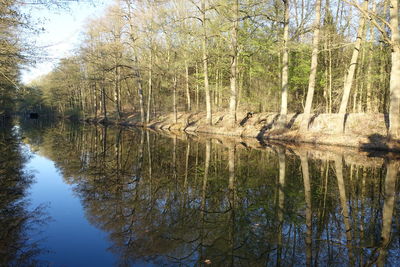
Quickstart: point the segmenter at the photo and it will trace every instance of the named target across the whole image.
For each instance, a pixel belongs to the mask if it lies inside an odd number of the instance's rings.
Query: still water
[[[363,265],[396,266],[400,264],[398,162],[393,154],[375,154],[345,150],[290,147],[277,144],[261,144],[254,140],[242,140],[199,136],[175,135],[133,129],[45,122],[39,121],[20,121],[17,126],[0,125],[0,266],[280,266],[320,265],[343,266]]]

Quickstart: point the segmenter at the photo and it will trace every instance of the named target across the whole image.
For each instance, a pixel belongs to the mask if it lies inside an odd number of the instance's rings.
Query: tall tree
[[[239,12],[239,0],[233,0],[232,7],[233,18],[232,18],[231,41],[231,55],[230,78],[230,94],[229,111],[232,122],[231,122],[233,126],[236,121],[237,99],[237,88],[238,66],[238,34]]]
[[[153,27],[154,24],[153,19],[154,14],[153,13],[154,7],[151,2],[150,0],[148,10],[149,14],[148,25],[149,47],[149,58],[148,73],[149,71],[148,78],[148,87],[147,104],[146,121],[147,125],[150,121],[151,106],[153,95],[153,57],[154,53],[153,48],[153,37],[152,35],[154,30]]]
[[[399,21],[399,15],[398,0],[390,0],[390,17],[391,39],[391,61],[390,84],[390,98],[389,121],[390,119],[389,136],[391,138],[400,138],[400,44]]]
[[[281,105],[280,112],[279,127],[285,127],[287,119],[288,105],[288,98],[289,76],[289,50],[288,46],[289,38],[289,15],[290,17],[289,8],[289,0],[282,0],[284,4],[284,18],[283,41],[283,46],[282,65],[281,88],[282,91],[281,96]]]
[[[321,0],[316,0],[315,7],[315,19],[313,27],[314,27],[314,32],[312,48],[311,67],[307,95],[306,101],[304,109],[302,124],[301,126],[302,130],[307,130],[308,128],[314,94],[316,80],[318,61],[319,39],[320,24],[321,12]]]
[[[347,110],[348,103],[353,82],[355,73],[356,72],[357,64],[363,38],[365,35],[365,18],[362,14],[359,19],[359,24],[357,32],[357,36],[353,50],[351,59],[345,79],[343,90],[343,94],[339,110],[339,114],[343,115],[342,121],[340,119],[339,131],[344,131],[344,116]],[[363,1],[362,9],[365,11],[368,9],[368,0]]]
[[[211,100],[209,84],[208,63],[208,51],[207,42],[208,38],[207,31],[207,10],[206,8],[207,4],[207,0],[201,0],[201,10],[202,18],[201,16],[202,26],[203,35],[202,38],[202,56],[203,64],[204,86],[205,93],[206,111],[206,120],[209,125],[213,124],[212,123],[212,111]]]

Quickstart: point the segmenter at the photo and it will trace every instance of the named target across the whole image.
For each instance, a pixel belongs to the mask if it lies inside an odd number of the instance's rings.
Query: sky
[[[26,84],[43,75],[50,72],[61,58],[66,57],[73,54],[73,50],[78,47],[82,39],[82,34],[84,31],[86,23],[91,19],[101,16],[108,6],[112,4],[113,0],[92,0],[91,3],[87,1],[80,2],[69,2],[69,9],[56,9],[36,8],[28,7],[24,8],[24,12],[29,13],[34,21],[39,21],[39,27],[45,29],[42,33],[31,37],[39,47],[42,47],[46,55],[42,60],[41,58],[36,65],[27,67],[22,73],[22,82]]]

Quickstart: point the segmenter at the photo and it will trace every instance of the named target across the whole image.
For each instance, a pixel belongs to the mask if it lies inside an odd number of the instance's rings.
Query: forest
[[[53,71],[25,86],[19,86],[18,77],[19,69],[25,60],[29,60],[29,49],[20,42],[18,32],[27,28],[18,11],[18,1],[1,0],[7,4],[0,9],[3,40],[1,59],[1,113],[6,114],[9,103],[18,103],[17,110],[42,110],[63,116],[90,117],[119,120],[128,114],[140,114],[141,122],[146,123],[158,115],[168,113],[205,111],[207,123],[212,124],[212,114],[218,111],[227,112],[233,124],[237,123],[237,111],[280,113],[280,122],[286,123],[288,113],[304,113],[303,121],[308,122],[312,113],[388,113],[390,118],[389,136],[396,138],[399,130],[400,86],[400,49],[398,1],[366,1],[358,2],[350,0],[325,1],[287,0],[115,0],[103,17],[93,19],[87,23],[82,44],[76,50],[74,55],[61,60]]]

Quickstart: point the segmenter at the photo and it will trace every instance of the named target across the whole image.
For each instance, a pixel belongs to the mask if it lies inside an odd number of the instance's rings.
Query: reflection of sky
[[[47,53],[46,57],[34,66],[23,71],[22,76],[22,82],[27,83],[38,77],[51,71],[54,66],[58,61],[58,59],[72,54],[74,48],[79,45],[81,38],[81,34],[84,30],[84,27],[88,20],[101,16],[107,6],[111,4],[114,0],[91,0],[93,1],[69,2],[69,9],[55,9],[37,8],[37,5],[26,6],[23,12],[30,14],[33,20],[39,22],[39,28],[44,28],[44,32],[33,37],[33,39],[39,47],[44,47],[44,51]]]
[[[42,260],[49,261],[50,266],[111,266],[117,261],[112,253],[106,250],[112,245],[107,240],[107,235],[93,226],[86,220],[83,208],[79,200],[74,194],[71,186],[64,183],[62,177],[53,162],[41,156],[34,154],[27,165],[27,170],[34,170],[35,182],[31,185],[29,198],[31,201],[32,209],[42,204],[46,204],[47,208],[46,210],[51,218],[42,234],[45,239],[41,245],[44,249],[51,250],[49,254],[43,255]]]

